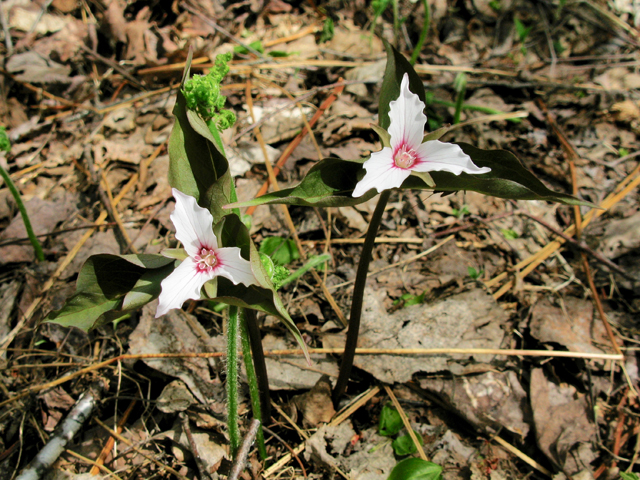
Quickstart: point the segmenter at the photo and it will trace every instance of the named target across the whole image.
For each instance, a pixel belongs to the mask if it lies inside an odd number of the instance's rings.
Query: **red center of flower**
[[[213,249],[209,249],[205,247],[202,247],[199,254],[194,257],[194,259],[196,262],[196,267],[199,272],[204,272],[211,273],[214,268],[217,264],[218,260]]]
[[[394,156],[394,162],[396,167],[403,169],[408,169],[412,168],[416,161],[417,157],[416,151],[412,149],[405,145],[402,145],[396,152]]]

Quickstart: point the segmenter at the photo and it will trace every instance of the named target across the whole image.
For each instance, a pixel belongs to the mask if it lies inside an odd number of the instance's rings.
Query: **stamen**
[[[205,247],[202,247],[199,254],[195,255],[194,259],[196,262],[196,267],[199,272],[204,272],[211,273],[214,268],[218,262],[217,258],[213,249],[209,249]]]
[[[410,169],[414,165],[417,158],[416,151],[404,145],[396,151],[394,158],[394,162],[396,167],[403,169]]]

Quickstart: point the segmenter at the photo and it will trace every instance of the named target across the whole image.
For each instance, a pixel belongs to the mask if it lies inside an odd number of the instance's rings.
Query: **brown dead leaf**
[[[336,413],[333,404],[331,396],[332,386],[328,375],[323,375],[317,382],[310,391],[303,394],[294,396],[291,401],[293,405],[302,416],[303,428],[309,428],[316,427],[323,423],[328,423]]]
[[[76,401],[61,387],[57,387],[39,396],[46,406],[46,411],[42,410],[44,429],[48,432],[52,432],[64,415],[66,411],[73,407]]]
[[[387,348],[391,349],[406,348],[499,348],[504,336],[501,326],[509,317],[490,295],[479,289],[469,291],[429,304],[412,305],[389,315],[384,308],[385,291],[375,291],[369,288],[365,292],[358,348]],[[449,362],[473,358],[478,362],[489,363],[493,357],[488,355],[417,356],[413,357],[386,355],[357,355],[353,364],[375,376],[378,380],[389,383],[403,383],[411,380],[414,373],[421,372],[447,371]],[[327,334],[324,338],[324,347],[337,348],[344,346],[344,334]]]
[[[37,197],[24,202],[34,231],[38,235],[52,232],[57,224],[67,219],[73,210],[76,200],[74,194],[66,193],[58,200],[43,200]],[[0,264],[15,262],[29,262],[35,259],[33,247],[29,244],[0,246]],[[26,229],[21,215],[17,214],[6,229],[0,233],[0,240],[23,238],[27,237]]]
[[[80,49],[80,45],[84,44],[88,37],[89,29],[87,23],[77,19],[70,19],[61,30],[53,35],[41,39],[35,42],[32,49],[45,58],[50,57],[54,51],[57,58],[62,62],[66,62],[76,56]]]
[[[534,305],[531,311],[530,330],[532,336],[542,342],[549,343],[557,343],[564,346],[571,351],[591,353],[603,353],[602,349],[593,344],[606,345],[610,344],[604,327],[599,319],[594,318],[593,312],[594,308],[591,301],[567,296],[559,300],[559,306],[554,306],[546,296]],[[593,362],[603,364],[598,361]]]
[[[211,339],[194,317],[181,310],[172,310],[167,314],[159,318],[154,318],[157,302],[152,302],[143,308],[139,324],[130,336],[129,353],[133,354],[156,353],[179,353],[212,351]],[[144,361],[148,366],[165,374],[182,380],[201,403],[221,413],[224,409],[225,401],[225,390],[219,379],[212,379],[209,360],[202,358],[173,359],[149,359]],[[210,361],[215,372],[221,367],[214,361]]]
[[[589,463],[596,458],[591,443],[595,438],[595,427],[590,419],[593,414],[590,410],[586,397],[578,393],[574,387],[566,384],[558,385],[547,380],[542,369],[534,369],[531,374],[530,389],[530,399],[538,445],[548,458],[568,475],[572,475],[589,467]]]
[[[489,372],[478,375],[457,377],[451,379],[442,377],[421,379],[420,386],[437,394],[442,398],[457,412],[474,426],[489,433],[505,428],[524,439],[528,433],[530,427],[525,421],[525,412],[521,409],[527,396],[514,371],[502,372]]]

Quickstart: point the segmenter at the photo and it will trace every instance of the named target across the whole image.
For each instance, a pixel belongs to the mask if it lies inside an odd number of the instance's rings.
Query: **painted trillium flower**
[[[445,171],[457,175],[461,173],[476,174],[488,173],[490,168],[476,166],[468,155],[457,145],[441,142],[437,140],[422,142],[427,119],[423,112],[425,106],[418,96],[410,91],[408,74],[405,73],[402,80],[398,99],[390,102],[390,125],[388,131],[390,138],[390,147],[384,147],[381,151],[373,153],[363,166],[366,171],[364,178],[357,183],[353,193],[353,197],[360,197],[374,187],[379,193],[385,190],[399,187],[412,174],[419,174],[434,171]]]
[[[238,247],[219,248],[217,239],[213,231],[213,217],[209,211],[199,206],[194,197],[184,194],[176,189],[172,189],[176,202],[174,211],[170,217],[176,228],[176,237],[183,245],[187,255],[177,268],[161,282],[161,292],[155,318],[166,314],[170,309],[180,308],[187,299],[200,300],[201,290],[205,283],[219,276],[226,277],[236,285],[241,283],[247,286],[257,283],[248,261],[242,258]]]

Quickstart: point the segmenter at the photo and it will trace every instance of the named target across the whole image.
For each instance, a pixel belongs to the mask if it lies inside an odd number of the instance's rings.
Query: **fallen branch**
[[[67,445],[76,434],[84,423],[91,415],[102,393],[102,386],[99,384],[94,384],[80,396],[74,407],[62,423],[56,430],[46,445],[30,463],[28,467],[18,476],[16,480],[38,480],[53,464],[65,450]]]

